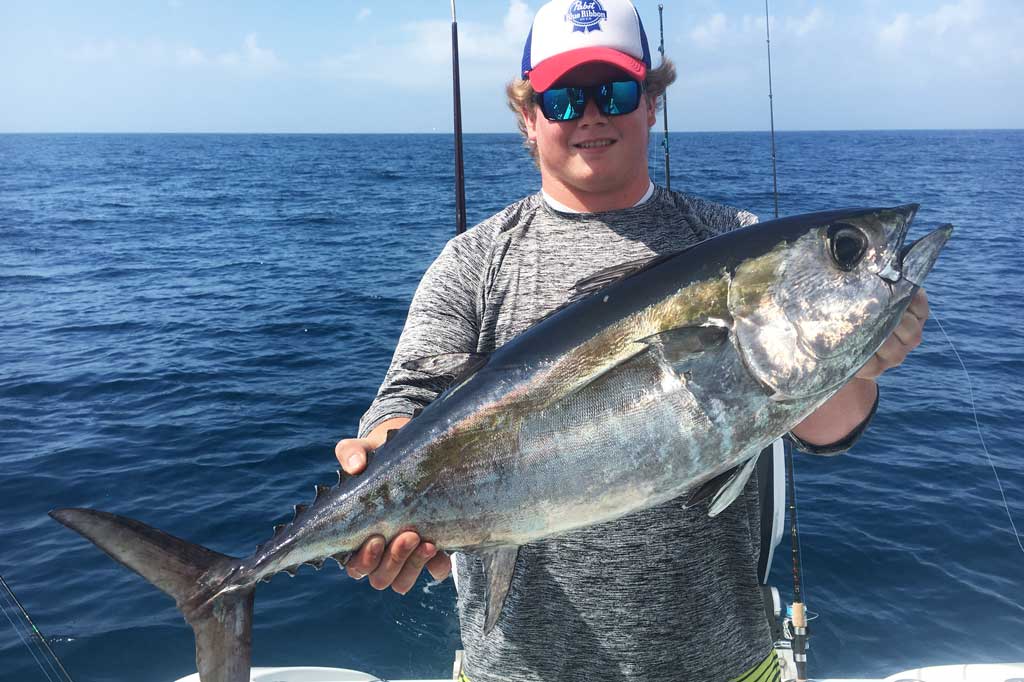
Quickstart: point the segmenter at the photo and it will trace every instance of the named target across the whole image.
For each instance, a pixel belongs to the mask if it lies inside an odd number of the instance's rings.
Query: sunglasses
[[[592,99],[602,114],[613,116],[628,114],[638,109],[643,86],[636,80],[623,80],[586,87],[574,87],[552,88],[536,94],[535,99],[546,119],[553,121],[569,121],[578,119],[583,116],[587,101]]]

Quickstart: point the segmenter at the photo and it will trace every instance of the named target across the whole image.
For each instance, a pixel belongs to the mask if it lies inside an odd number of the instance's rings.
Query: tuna
[[[498,620],[521,545],[615,518],[685,495],[716,515],[737,497],[752,472],[757,452],[800,422],[854,376],[891,333],[953,231],[947,224],[907,247],[903,244],[917,205],[890,208],[842,210],[788,217],[738,230],[674,254],[612,268],[578,283],[573,300],[490,355],[453,354],[415,360],[409,369],[453,378],[447,389],[374,453],[364,474],[318,489],[312,504],[295,506],[295,517],[245,559],[231,558],[169,535],[131,519],[90,509],[57,509],[50,514],[172,597],[195,633],[198,670],[203,682],[241,682],[249,679],[252,606],[256,583],[308,563],[319,568],[328,557],[343,565],[367,537],[413,530],[442,549],[482,554],[488,577],[487,630]]]

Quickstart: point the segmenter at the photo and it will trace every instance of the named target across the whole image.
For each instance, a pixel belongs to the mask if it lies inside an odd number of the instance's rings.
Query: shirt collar
[[[553,198],[542,188],[541,193],[546,203],[553,209],[559,212],[576,214],[589,213],[586,211],[582,211],[571,208]],[[655,188],[653,181],[651,181],[646,192],[633,206],[639,206],[649,201],[653,195]]]

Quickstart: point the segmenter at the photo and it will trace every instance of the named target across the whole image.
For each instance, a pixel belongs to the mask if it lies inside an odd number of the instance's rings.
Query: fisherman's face
[[[650,129],[656,121],[654,102],[644,93],[639,108],[628,114],[612,116],[602,113],[593,101],[587,101],[583,117],[570,121],[548,121],[536,105],[524,115],[528,137],[536,143],[544,189],[555,198],[571,206],[583,202],[584,210],[597,211],[628,207],[637,201],[649,187],[647,157]],[[576,69],[557,82],[553,87],[590,86],[614,80],[625,80],[629,77],[617,69],[601,64],[590,64]]]

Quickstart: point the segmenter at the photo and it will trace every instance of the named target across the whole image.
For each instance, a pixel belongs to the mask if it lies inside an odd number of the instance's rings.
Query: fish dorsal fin
[[[304,562],[305,565],[309,565],[313,567],[319,571],[322,567],[325,561],[325,558],[318,558]]]
[[[308,507],[304,504],[295,504],[294,507],[294,514],[292,522],[293,523],[297,522],[302,515],[304,514]]]
[[[573,285],[568,300],[539,319],[534,324],[541,322],[581,300],[615,283],[625,280],[665,261],[679,254],[683,250],[663,255],[657,255],[629,261],[600,270],[583,279],[579,280]]]
[[[732,468],[710,480],[689,496],[683,508],[690,508],[706,500],[710,499],[708,515],[713,518],[723,511],[738,498],[756,468],[758,457],[752,457],[744,463]]]
[[[344,568],[351,555],[351,553],[346,553],[338,553],[330,556],[338,565],[340,570]]]
[[[494,627],[500,614],[510,586],[514,572],[519,548],[514,547],[502,547],[482,553],[485,577],[487,581],[486,602],[486,612],[484,630],[485,634],[489,633]]]
[[[657,255],[629,261],[599,270],[587,277],[576,282],[572,289],[573,299],[577,300],[594,293],[612,284],[629,278],[677,255],[680,251],[662,255]]]
[[[315,491],[314,504],[316,504],[324,495],[328,493],[331,488],[328,486],[320,484],[316,484],[315,487]]]
[[[487,362],[488,355],[481,353],[446,353],[408,361],[402,364],[402,369],[417,371],[436,376],[451,376],[457,381],[475,372]]]

